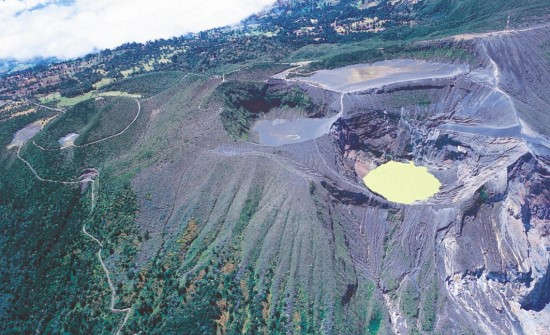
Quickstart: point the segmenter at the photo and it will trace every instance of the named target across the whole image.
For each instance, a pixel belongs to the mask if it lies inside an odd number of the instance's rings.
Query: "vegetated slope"
[[[470,71],[448,78],[406,82],[344,95],[297,82],[271,78],[285,64],[245,67],[227,76],[165,73],[138,76],[114,83],[112,89],[141,93],[148,98],[111,97],[87,100],[56,116],[19,154],[44,178],[75,181],[91,167],[100,172],[93,182],[72,186],[40,182],[13,151],[2,150],[0,183],[1,247],[0,328],[3,333],[115,333],[122,325],[121,334],[260,334],[343,334],[450,333],[523,334],[542,333],[548,323],[548,275],[549,179],[545,91],[548,86],[549,61],[546,50],[548,27],[531,30],[454,38],[389,48],[382,55],[371,41],[346,45],[359,51],[354,54],[328,46],[311,47],[321,59],[312,68],[403,57],[470,64]],[[389,160],[411,160],[430,169],[443,183],[442,191],[430,201],[409,206],[392,203],[369,191],[360,181],[364,173]],[[279,147],[265,147],[235,138],[247,136],[253,118],[268,116],[282,106],[297,109],[304,116],[324,116],[344,112],[328,134],[312,141]],[[109,310],[111,292],[96,254],[99,246],[81,231],[83,226],[103,243],[103,254],[117,293],[116,308],[132,308],[127,321]],[[9,144],[12,132],[34,120],[59,113],[36,105],[36,111],[2,121],[1,143]],[[120,132],[137,115],[136,122],[121,135],[92,146],[59,150],[58,138],[72,132],[86,134],[74,144],[78,145]],[[9,109],[9,116],[28,109],[32,105],[21,104]],[[440,2],[457,7],[458,2]]]
[[[130,141],[139,133],[139,124],[115,142],[99,144],[91,151],[79,148],[63,151],[52,149],[59,148],[55,134],[78,130],[81,120],[88,120],[90,135],[96,131],[108,129],[94,127],[94,113],[112,104],[120,108],[118,98],[111,101],[87,102],[79,105],[49,124],[43,132],[35,138],[36,142],[53,150],[43,150],[29,142],[21,152],[21,157],[30,163],[41,177],[61,181],[75,181],[82,174],[84,169],[94,166],[102,170],[102,179],[112,181],[107,183],[96,190],[95,209],[90,217],[90,192],[93,187],[86,184],[65,185],[53,182],[43,182],[37,179],[22,161],[3,151],[1,188],[2,200],[2,308],[0,316],[3,320],[2,332],[8,334],[37,333],[102,333],[118,326],[118,315],[112,315],[105,307],[110,295],[103,274],[95,256],[96,246],[82,234],[82,225],[86,224],[93,233],[103,237],[112,234],[111,238],[106,238],[105,245],[110,252],[118,254],[116,264],[125,271],[141,237],[134,224],[136,209],[135,195],[130,188],[127,177],[110,177],[118,173],[107,168],[101,163],[121,153],[117,144],[128,149]],[[131,111],[120,110],[121,114],[135,112],[135,103]],[[113,123],[110,130],[119,126]]]
[[[36,58],[28,60],[22,61],[14,59],[6,59],[0,60],[0,75],[7,75],[11,73],[39,66],[46,66],[52,63],[59,61],[58,59],[54,58]]]
[[[329,1],[309,0],[281,2],[263,13],[252,16],[235,27],[222,27],[199,33],[166,40],[162,39],[144,44],[129,43],[112,50],[106,50],[79,59],[23,71],[6,76],[0,82],[0,97],[18,97],[57,91],[66,96],[75,96],[91,90],[103,80],[115,80],[141,73],[166,70],[209,71],[217,70],[227,72],[247,63],[279,61],[298,48],[308,45],[370,40],[376,42],[373,49],[381,47],[380,43],[392,42],[396,44],[436,36],[507,28],[507,21],[512,29],[527,24],[544,23],[549,12],[546,0],[513,1],[501,0],[482,2],[472,0],[464,1],[437,0],[405,1],[384,0],[380,1],[361,1],[351,0]]]

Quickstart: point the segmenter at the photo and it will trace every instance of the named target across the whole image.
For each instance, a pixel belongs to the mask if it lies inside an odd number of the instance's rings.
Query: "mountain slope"
[[[1,233],[0,330],[7,334],[139,334],[544,334],[549,323],[550,243],[550,136],[547,94],[550,67],[548,27],[536,25],[476,34],[474,29],[505,28],[509,16],[525,19],[525,13],[544,18],[545,2],[391,1],[369,7],[369,2],[281,1],[277,6],[244,22],[240,33],[224,28],[173,40],[130,46],[3,79],[7,101],[2,105],[0,197]],[[409,205],[390,202],[365,187],[362,178],[369,171],[390,160],[411,161],[426,167],[443,185],[433,198]],[[305,140],[282,136],[286,145],[265,144],[255,125],[266,120],[272,125],[327,121],[329,125]],[[337,84],[347,80],[354,89],[345,90],[322,76],[318,83],[309,71],[334,68]],[[389,61],[358,69],[356,78],[343,76],[345,65],[406,58],[406,64]],[[356,32],[373,26],[353,23],[373,15],[392,23],[383,30]],[[28,75],[36,81],[14,91],[10,85]],[[70,75],[74,82],[48,80],[59,73]],[[155,70],[145,71],[144,62],[154,58],[171,62],[152,62]],[[435,62],[440,72],[425,74],[423,68]],[[324,34],[309,29],[315,16]],[[276,36],[260,35],[280,29]]]

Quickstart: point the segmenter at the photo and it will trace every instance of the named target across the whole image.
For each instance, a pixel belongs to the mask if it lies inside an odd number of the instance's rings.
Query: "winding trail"
[[[111,279],[110,272],[104,262],[101,254],[103,249],[103,243],[98,239],[89,233],[87,232],[85,223],[82,227],[82,233],[86,236],[94,241],[100,248],[97,253],[97,256],[104,272],[111,292],[110,305],[110,309],[112,313],[125,313],[124,317],[114,334],[119,335],[121,331],[127,322],[130,316],[132,311],[131,307],[120,309],[115,307],[117,298],[116,289]],[[40,177],[30,163],[21,157],[20,154],[21,147],[19,147],[17,151],[17,157],[26,164],[36,178],[41,181],[45,182],[60,183],[58,184],[69,185],[80,184],[82,181],[76,181],[72,182],[51,180]],[[90,217],[92,215],[95,207],[95,180],[92,180],[91,201]],[[99,173],[97,181],[99,184]],[[40,326],[39,324],[37,331],[39,330]]]
[[[482,84],[487,87],[507,101],[512,114],[515,119],[515,124],[511,126],[502,128],[491,126],[476,126],[448,125],[451,130],[462,133],[475,134],[492,137],[512,137],[522,140],[526,145],[528,151],[538,160],[535,150],[532,146],[540,146],[550,150],[550,141],[539,134],[532,134],[524,128],[530,129],[522,120],[512,96],[500,87],[501,79],[501,72],[498,65],[489,52],[486,41],[482,41],[481,47],[490,66],[491,72],[491,77],[489,81],[483,81]],[[517,127],[517,134],[513,133]],[[487,100],[488,94],[485,98]],[[508,131],[511,133],[506,133]]]
[[[97,253],[98,259],[105,274],[111,294],[110,303],[110,312],[118,314],[125,313],[124,317],[114,333],[115,335],[119,335],[126,324],[132,312],[132,307],[129,307],[120,309],[115,307],[117,299],[116,289],[112,281],[109,269],[106,266],[102,257],[103,243],[88,232],[87,232],[85,224],[82,227],[82,233],[86,236],[94,241],[100,248]],[[21,150],[25,144],[21,144],[16,151],[17,158],[25,164],[37,180],[44,182],[55,183],[65,185],[76,185],[86,181],[62,181],[49,179],[41,177],[31,164],[21,156]],[[133,120],[122,130],[117,133],[92,142],[81,145],[72,145],[72,147],[84,147],[110,140],[123,134],[133,125],[140,115],[141,111],[141,105],[138,99],[135,99],[138,107],[138,110]],[[95,195],[95,180],[92,180],[90,217],[92,215],[95,207],[96,196]],[[35,146],[44,151],[52,151],[52,149],[47,149],[38,145],[33,140],[32,142]],[[64,114],[64,110],[55,109],[45,106],[39,105],[39,106],[57,111]],[[97,181],[99,184],[99,172],[97,172]],[[41,323],[37,326],[37,331],[39,331]],[[55,149],[56,150],[62,150],[70,147]]]
[[[31,102],[31,104],[35,105],[42,108],[54,111],[61,113],[64,113],[65,111],[64,109],[56,108],[40,104],[35,102]]]
[[[522,126],[522,122],[518,114],[518,112],[514,102],[511,96],[500,88],[501,77],[500,72],[498,65],[490,55],[486,45],[484,42],[483,47],[484,51],[491,65],[494,83],[493,84],[493,90],[498,93],[505,97],[509,103],[514,113],[517,122],[520,127]]]
[[[99,261],[105,274],[111,293],[110,304],[110,309],[112,313],[125,313],[124,317],[114,334],[119,335],[121,331],[127,322],[132,312],[132,308],[130,307],[125,308],[121,309],[115,307],[117,299],[116,289],[111,279],[110,272],[104,262],[101,254],[103,250],[103,245],[101,241],[86,231],[86,226],[83,224],[82,229],[83,234],[92,239],[95,243],[99,245],[100,249],[98,250],[97,255]]]
[[[490,62],[493,69],[494,85],[493,90],[504,96],[508,101],[514,113],[515,117],[517,121],[517,125],[520,129],[520,133],[523,140],[528,143],[537,144],[546,147],[550,149],[550,142],[543,137],[539,135],[532,135],[527,131],[525,131],[526,126],[519,114],[515,103],[511,95],[506,92],[500,87],[501,77],[500,70],[497,64],[488,52],[486,44],[484,44],[483,47],[486,54]],[[529,151],[535,156],[531,150],[529,147]]]
[[[100,240],[91,234],[86,229],[85,223],[82,227],[82,233],[87,237],[97,244],[100,248],[96,254],[106,278],[111,294],[109,308],[112,313],[119,314],[124,313],[124,316],[113,335],[120,335],[133,311],[132,307],[120,308],[116,308],[117,294],[114,284],[111,278],[111,274],[104,261],[102,256],[103,244]],[[123,129],[115,134],[87,143],[80,145],[70,145],[70,146],[52,149],[41,146],[33,140],[32,144],[43,151],[56,151],[76,147],[85,147],[100,143],[117,137],[123,135],[137,120],[141,113],[141,102],[136,98],[134,98],[138,108],[135,116],[131,122]],[[44,182],[56,183],[64,185],[76,185],[85,181],[61,181],[49,179],[41,177],[31,164],[20,155],[21,150],[24,145],[24,143],[17,148],[17,158],[23,162],[27,166],[37,180]],[[96,188],[95,183],[99,183],[99,171],[97,171],[97,179],[91,180],[91,206],[89,215],[92,215],[95,207],[96,197]],[[61,114],[66,112],[66,110],[45,106],[37,103],[31,102],[40,107],[59,112]],[[212,78],[211,76],[195,73],[188,73],[183,78],[191,76],[200,76]],[[157,96],[158,94],[148,98],[142,100],[147,101]],[[41,321],[36,329],[38,333],[40,329]]]
[[[468,33],[460,34],[440,39],[434,41],[440,41],[444,40],[453,39],[457,41],[477,39],[477,38],[482,39],[489,38],[497,36],[507,35],[515,33],[519,33],[537,30],[546,28],[550,26],[550,24],[542,24],[536,25],[529,27],[523,28],[509,29],[509,20],[507,24],[507,29],[495,31],[479,33]]]
[[[86,226],[84,225],[83,224],[82,230],[83,234],[90,238],[95,242],[102,248],[103,246],[102,242],[100,241],[92,235],[87,232],[86,230]],[[109,273],[108,270],[107,273]]]
[[[22,146],[19,146],[17,150],[17,158],[23,162],[37,179],[43,182],[56,183],[66,185],[72,185],[79,184],[82,182],[78,181],[60,181],[56,180],[48,179],[41,177],[28,161],[21,157],[20,153]]]
[[[221,147],[207,151],[217,155],[229,156],[228,157],[232,156],[247,157],[245,156],[254,157],[261,157],[265,158],[270,159],[275,163],[289,172],[297,175],[305,179],[309,180],[313,180],[313,177],[321,177],[321,174],[314,170],[310,168],[301,165],[287,158],[281,157],[281,156],[265,152],[255,150],[245,151],[240,151],[234,148],[224,148]]]
[[[38,144],[33,140],[32,144],[38,148],[43,151],[53,151],[64,150],[72,148],[80,148],[85,147],[103,142],[122,135],[136,122],[139,117],[141,113],[141,105],[138,99],[134,98],[138,108],[135,116],[131,122],[123,129],[116,133],[94,141],[79,145],[73,144],[64,147],[56,148],[46,148]]]
[[[102,256],[103,244],[100,240],[91,234],[86,229],[85,223],[82,227],[82,233],[100,247],[96,254],[106,278],[111,294],[109,308],[112,313],[120,314],[124,313],[124,316],[113,335],[120,335],[122,330],[131,316],[133,309],[132,307],[120,308],[116,308],[117,294],[114,284],[111,278],[111,274],[104,261]],[[93,169],[97,174],[95,179],[90,179],[89,175],[84,180],[72,181],[62,181],[49,179],[41,177],[32,165],[25,159],[21,155],[21,150],[26,143],[23,143],[17,147],[16,155],[18,159],[24,163],[36,179],[42,182],[56,183],[63,185],[75,185],[91,181],[91,202],[89,215],[92,216],[96,202],[96,181],[99,185],[99,171]],[[31,144],[43,151],[54,151],[63,150],[74,147],[85,147],[100,143],[117,137],[123,135],[137,120],[141,113],[141,102],[136,98],[134,98],[138,108],[135,116],[131,122],[122,130],[112,135],[87,143],[79,145],[72,144],[70,146],[52,149],[41,146],[33,140]],[[55,117],[66,112],[66,110],[42,105],[35,102],[30,102],[36,106],[55,111],[59,113]],[[219,78],[223,80],[225,78],[218,76],[213,76],[197,73],[187,73],[182,79],[192,76],[200,76],[210,78]],[[39,333],[43,319],[37,325],[36,333]],[[147,101],[162,93],[160,93],[142,100]]]
[[[134,118],[125,128],[117,133],[97,140],[87,143],[80,145],[73,145],[66,147],[68,148],[72,146],[77,147],[85,147],[99,143],[103,142],[122,135],[134,124],[140,115],[141,113],[141,105],[139,101],[139,100],[134,98],[135,103],[136,102],[138,109]]]
[[[115,307],[117,298],[116,289],[111,279],[110,272],[104,262],[101,254],[103,249],[103,243],[98,239],[89,233],[87,232],[85,223],[82,227],[82,233],[86,236],[94,241],[100,248],[97,253],[97,256],[104,272],[111,292],[110,305],[110,309],[112,313],[125,313],[123,320],[117,328],[115,335],[119,335],[121,331],[127,322],[133,309],[130,307],[119,309]],[[71,182],[51,180],[40,177],[30,163],[20,156],[20,151],[21,147],[18,148],[17,155],[20,160],[24,162],[38,180],[45,182],[51,182],[66,185],[80,184],[80,181]],[[90,217],[92,215],[95,207],[95,180],[92,180],[91,201]],[[99,173],[97,181],[99,184]],[[37,331],[39,330],[40,326],[39,324]]]

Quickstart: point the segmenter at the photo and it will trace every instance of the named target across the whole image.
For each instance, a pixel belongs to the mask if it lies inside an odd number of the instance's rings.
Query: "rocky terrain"
[[[327,61],[258,63],[215,73],[179,71],[130,76],[80,99],[37,102],[34,96],[1,106],[8,116],[0,122],[2,175],[0,182],[1,253],[0,332],[10,334],[396,334],[550,334],[550,26],[535,26],[426,39],[399,50],[388,48],[380,60],[377,47],[369,61],[322,67]],[[381,164],[394,160],[426,167],[443,185],[435,197],[409,205],[393,203],[365,187],[362,178]],[[403,11],[415,1],[401,1]]]
[[[433,327],[447,333],[461,333],[465,324],[475,333],[500,334],[546,334],[550,326],[549,295],[549,255],[550,193],[548,132],[544,128],[548,121],[546,96],[548,61],[540,51],[549,28],[540,27],[532,30],[503,32],[488,36],[473,36],[466,42],[458,37],[444,43],[458,43],[476,55],[477,65],[451,78],[408,80],[348,93],[344,96],[344,111],[327,136],[292,146],[278,147],[275,157],[273,151],[250,146],[222,150],[232,155],[268,157],[289,170],[290,161],[295,174],[319,183],[329,205],[323,213],[341,225],[356,281],[368,279],[374,282],[387,307],[392,331],[401,335],[418,329],[427,330],[426,304],[434,303],[438,316]],[[433,200],[411,206],[396,206],[362,188],[361,179],[368,171],[391,158],[412,161],[426,166],[443,182],[443,188]],[[314,97],[323,97],[318,88],[298,79],[288,84],[300,86]],[[332,107],[337,110],[339,96],[334,96]],[[514,133],[498,132],[516,126]],[[452,125],[463,125],[457,131]],[[297,193],[299,183],[291,190]],[[533,67],[540,69],[531,75]],[[297,206],[305,206],[303,199]]]
[[[276,259],[274,278],[266,289],[275,294],[295,295],[297,290],[305,290],[311,298],[317,296],[314,308],[341,308],[356,312],[368,310],[360,307],[364,286],[372,283],[372,292],[386,314],[385,332],[400,334],[431,331],[444,333],[545,334],[550,323],[549,300],[550,195],[548,132],[543,128],[548,117],[543,98],[535,100],[523,98],[523,92],[544,97],[549,63],[539,48],[544,43],[548,28],[540,27],[532,30],[473,36],[466,41],[458,37],[430,43],[451,43],[476,55],[475,65],[448,78],[408,79],[348,93],[331,92],[302,80],[268,79],[272,86],[300,87],[320,106],[327,106],[327,116],[337,114],[343,102],[343,112],[326,135],[304,142],[273,147],[244,142],[220,144],[205,130],[220,127],[216,118],[203,125],[206,138],[196,138],[203,150],[182,153],[182,162],[155,167],[141,173],[135,183],[138,193],[165,188],[178,165],[183,170],[178,184],[169,186],[176,201],[159,235],[168,238],[176,233],[182,216],[206,218],[198,238],[213,236],[210,247],[227,245],[232,236],[224,233],[226,224],[237,221],[238,214],[252,192],[259,198],[258,208],[243,233],[241,268],[252,263],[263,274]],[[389,159],[410,160],[427,167],[444,185],[432,200],[409,206],[390,203],[366,189],[360,180],[367,172]],[[509,68],[512,62],[537,64],[540,70],[536,75]],[[335,327],[335,320],[326,318],[327,333],[348,333]],[[140,221],[151,226],[151,212]],[[290,300],[286,312],[292,315],[295,303]],[[358,326],[366,321],[351,318],[347,321]],[[515,133],[498,132],[511,127],[519,127]],[[335,310],[330,313],[334,318],[340,313]],[[328,291],[335,295],[318,295]],[[527,42],[531,52],[525,52]]]

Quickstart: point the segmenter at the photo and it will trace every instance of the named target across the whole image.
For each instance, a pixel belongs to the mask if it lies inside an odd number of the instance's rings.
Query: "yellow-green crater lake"
[[[417,201],[426,200],[438,192],[441,184],[437,178],[430,173],[426,167],[415,166],[414,163],[403,163],[391,161],[378,167],[367,174],[363,180],[367,187],[372,191],[383,196],[388,200],[393,202],[405,204],[411,204]]]

